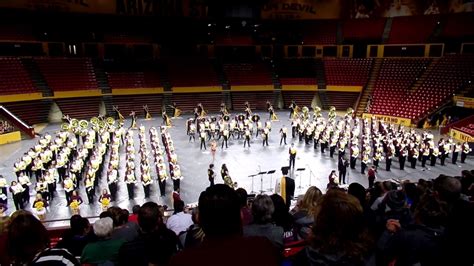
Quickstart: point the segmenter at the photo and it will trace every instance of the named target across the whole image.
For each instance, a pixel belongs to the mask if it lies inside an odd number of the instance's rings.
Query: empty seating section
[[[282,94],[284,106],[285,109],[288,108],[292,101],[294,100],[297,105],[301,107],[306,106],[310,109],[315,93],[316,92],[304,91],[300,91],[302,92],[296,91],[282,91]]]
[[[92,117],[99,115],[99,109],[101,101],[101,97],[85,97],[81,98],[73,98],[57,99],[55,100],[63,115],[68,115],[72,118],[81,119],[89,119]]]
[[[162,102],[163,98],[161,94],[153,94],[151,95],[137,95],[117,96],[113,96],[112,100],[114,106],[118,106],[121,113],[124,117],[128,117],[131,112],[135,111],[138,117],[144,117],[145,115],[143,108],[144,105],[147,105],[151,114],[155,116],[161,116],[162,108]]]
[[[371,68],[372,64],[372,59],[324,59],[324,66],[326,78],[326,84],[329,85],[352,86],[365,86],[367,82]]]
[[[202,103],[203,106],[206,112],[218,112],[220,108],[220,104],[223,102],[222,93],[200,93],[196,94],[190,93],[173,93],[172,96],[172,102],[176,103],[178,107],[184,112],[192,112],[198,103]]]
[[[379,75],[375,83],[369,112],[377,114],[392,115],[396,112],[408,95],[408,93],[415,82],[422,74],[429,64],[429,59],[384,59],[382,63]]]
[[[206,59],[175,58],[168,60],[167,64],[168,68],[167,72],[169,81],[173,87],[184,87],[207,86],[218,86],[219,84],[216,73],[210,61]]]
[[[113,89],[128,88],[126,89],[139,88],[154,88],[161,87],[160,77],[158,72],[150,71],[140,71],[132,72],[124,71],[122,72],[107,72],[108,81],[111,88]]]
[[[328,91],[326,93],[329,103],[330,106],[334,106],[337,110],[342,111],[346,111],[348,107],[353,108],[358,98],[359,94],[359,92],[340,92]]]
[[[404,100],[397,113],[400,116],[411,118],[416,120],[428,114],[447,101],[457,90],[462,89],[469,84],[468,82],[473,80],[474,74],[474,56],[470,55],[455,55],[441,58],[428,70],[427,75],[422,84],[415,90],[410,93]]]
[[[331,21],[312,21],[306,22],[300,26],[300,33],[303,37],[304,44],[336,44],[337,25],[338,21]]]
[[[104,34],[104,42],[111,43],[151,43],[152,41],[152,36],[149,34],[143,33],[129,32],[123,31],[121,32],[108,32]]]
[[[8,25],[2,24],[4,25],[0,25],[0,40],[19,41],[35,41],[33,34],[31,25]]]
[[[277,67],[277,71],[280,82],[283,85],[317,85],[315,65],[313,60],[286,60],[279,63]]]
[[[460,14],[450,15],[446,18],[444,26],[440,36],[446,38],[459,38],[463,37],[465,38],[470,37],[471,42],[474,37],[474,16],[470,12],[465,14]]]
[[[22,64],[21,59],[10,57],[0,57],[0,94],[10,94],[29,93],[38,92],[31,79],[27,71]]]
[[[252,45],[255,43],[250,35],[232,34],[223,34],[221,35],[216,36],[215,43],[219,45],[228,45],[237,46],[242,45],[240,46],[247,45]]]
[[[363,40],[372,41],[376,43],[380,43],[384,29],[385,24],[386,20],[383,18],[377,19],[353,19],[345,21],[343,25],[343,31],[344,41],[349,41],[354,40],[352,41]]]
[[[236,63],[232,64],[228,63],[223,65],[224,70],[227,77],[229,81],[231,86],[248,85],[272,85],[271,74],[267,67],[264,63],[260,62],[256,62],[254,63]]]
[[[89,58],[37,58],[36,60],[37,64],[45,79],[49,87],[54,91],[88,90],[94,90],[98,89],[96,78],[93,65]]]
[[[421,43],[426,43],[433,32],[437,22],[439,21],[439,18],[435,16],[412,16],[408,17],[397,17],[393,19],[392,25],[389,38],[387,43],[392,44]]]
[[[248,101],[252,110],[266,110],[266,102],[268,101],[273,102],[273,92],[269,91],[270,92],[232,92],[231,96],[232,98],[232,106],[233,110],[238,111],[244,111],[245,109],[244,103]]]
[[[29,125],[31,125],[48,122],[48,118],[49,112],[51,105],[51,101],[45,101],[37,100],[35,101],[26,101],[20,102],[2,103],[1,105],[5,106],[9,111],[18,117],[23,121]]]

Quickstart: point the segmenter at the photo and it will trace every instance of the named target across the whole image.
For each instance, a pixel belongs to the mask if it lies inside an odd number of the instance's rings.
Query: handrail
[[[32,138],[36,137],[35,136],[35,131],[33,127],[27,124],[15,115],[2,105],[0,105],[0,111],[3,111],[6,115],[8,119],[12,120],[13,124],[15,124],[19,129],[23,131],[27,134]]]

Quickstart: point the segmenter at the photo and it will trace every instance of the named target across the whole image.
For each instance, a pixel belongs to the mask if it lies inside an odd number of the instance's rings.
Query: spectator
[[[308,188],[305,194],[297,212],[293,214],[294,224],[294,232],[295,240],[300,239],[306,240],[310,233],[312,224],[314,223],[314,214],[317,204],[318,200],[322,197],[322,192],[316,186],[312,186]]]
[[[248,199],[247,201],[248,195],[246,190],[242,188],[238,188],[236,191],[238,195],[240,200],[241,210],[242,220],[242,224],[243,226],[251,224],[253,220],[252,214],[250,209],[248,206]]]
[[[376,211],[376,232],[378,236],[382,233],[388,220],[393,219],[399,221],[403,228],[412,222],[412,216],[410,211],[406,203],[406,197],[405,193],[401,190],[393,190],[388,192]]]
[[[135,239],[138,235],[138,231],[139,229],[137,223],[128,222],[129,214],[128,210],[113,206],[108,209],[108,212],[110,212],[113,220],[114,226],[114,230],[111,236],[112,239],[121,239],[127,242]]]
[[[70,219],[70,229],[63,235],[61,239],[56,246],[56,248],[62,248],[66,249],[76,257],[80,257],[85,246],[89,243],[95,241],[95,235],[91,232],[89,220],[78,215],[73,215]]]
[[[113,230],[113,221],[111,217],[106,217],[98,220],[94,223],[93,228],[95,235],[100,239],[96,242],[90,243],[86,245],[81,256],[81,263],[92,263],[96,264],[109,263],[114,263],[117,261],[119,248],[125,241],[122,239],[112,239],[111,237]]]
[[[314,216],[314,224],[312,228],[312,235],[309,245],[295,256],[293,261],[295,266],[302,265],[364,265],[369,260],[371,247],[371,241],[367,233],[362,207],[356,198],[339,190],[332,189],[325,194],[318,203]]]
[[[284,231],[284,241],[287,242],[293,241],[294,237],[293,236],[293,217],[289,212],[289,210],[283,199],[280,195],[276,194],[274,194],[269,197],[272,199],[275,209],[272,218],[276,225],[282,227]]]
[[[274,212],[274,205],[272,199],[267,195],[262,194],[257,196],[253,202],[252,207],[252,214],[254,218],[254,222],[250,225],[243,227],[243,236],[260,236],[265,237],[271,241],[278,249],[283,249],[283,228],[272,223],[272,216]]]
[[[241,223],[239,198],[236,192],[231,188],[222,184],[218,184],[209,187],[199,196],[199,222],[206,236],[203,243],[199,246],[194,248],[186,249],[172,258],[170,265],[174,266],[187,265],[194,265],[197,261],[201,265],[211,266],[224,265],[228,266],[241,265],[256,265],[263,266],[278,265],[278,255],[275,249],[269,240],[261,237],[242,237],[242,228]]]
[[[17,211],[12,216],[7,229],[7,248],[11,259],[14,264],[45,265],[80,265],[75,257],[65,249],[49,248],[50,242],[47,230],[39,220],[30,213],[26,211]]]
[[[192,219],[191,214],[185,213],[184,210],[185,205],[183,201],[182,200],[178,200],[174,202],[174,214],[170,217],[168,219],[166,224],[168,229],[174,231],[176,235],[178,235],[182,232],[186,231],[193,223]]]
[[[140,207],[139,205],[134,205],[132,208],[132,215],[130,215],[129,220],[128,218],[129,222],[133,222],[137,224],[138,224],[138,214]]]
[[[403,186],[403,191],[405,192],[407,199],[407,206],[411,209],[409,210],[414,211],[416,209],[416,205],[417,205],[420,199],[420,196],[419,191],[416,186],[416,184],[409,182],[404,182],[402,186]]]
[[[378,209],[379,204],[381,204],[385,197],[387,193],[393,189],[392,183],[389,181],[385,181],[381,183],[381,195],[375,199],[376,200],[372,203],[371,208],[374,211]]]
[[[391,261],[396,260],[395,265],[437,265],[440,260],[442,236],[444,232],[444,225],[447,215],[447,211],[446,204],[438,200],[430,193],[423,196],[414,213],[415,224],[402,228],[398,220],[391,220],[387,221],[386,229],[378,243],[379,253],[379,258],[378,265],[388,265]]]
[[[141,206],[138,212],[138,222],[140,229],[140,235],[134,240],[126,243],[120,248],[118,265],[132,265],[137,266],[160,265],[167,265],[171,257],[177,250],[178,241],[174,232],[166,228],[165,224],[163,222],[163,216],[157,204],[153,202],[147,202]]]
[[[192,214],[192,220],[194,224],[189,227],[185,233],[179,236],[181,244],[183,248],[195,247],[202,243],[204,239],[205,234],[201,227],[199,226],[198,221],[199,212],[198,207],[197,207],[193,209]]]

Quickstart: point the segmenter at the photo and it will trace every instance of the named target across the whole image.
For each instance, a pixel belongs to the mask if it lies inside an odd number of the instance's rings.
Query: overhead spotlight
[[[440,23],[440,21],[437,21],[438,26]]]
[[[209,27],[211,27],[213,25],[209,23],[208,26]]]
[[[469,80],[468,83],[471,84],[471,80]]]
[[[244,19],[241,23],[242,27],[244,27],[248,24],[247,23]]]
[[[301,43],[303,46],[304,42],[304,41],[302,41]]]
[[[256,28],[260,26],[260,24],[255,24],[254,27]]]
[[[254,32],[256,32],[258,31],[254,29]]]
[[[210,31],[209,33],[208,31],[208,35],[211,35]]]
[[[230,25],[226,25],[225,28],[226,29],[230,29]]]

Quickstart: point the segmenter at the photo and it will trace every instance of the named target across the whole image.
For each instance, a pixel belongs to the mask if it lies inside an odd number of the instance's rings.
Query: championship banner
[[[455,96],[454,99],[456,106],[467,108],[474,108],[474,98],[465,97]]]
[[[34,11],[59,12],[102,14],[133,15],[143,16],[154,15],[152,16],[175,17],[207,17],[207,5],[204,0],[0,0],[0,8],[26,9]]]
[[[372,118],[374,117],[378,119],[379,120],[386,122],[386,123],[397,124],[407,127],[410,127],[411,125],[411,119],[398,117],[382,115],[375,114],[363,113],[362,118]]]
[[[459,141],[464,142],[474,142],[474,137],[469,135],[469,134],[463,132],[452,128],[450,129],[450,133],[449,135],[453,138]]]
[[[266,4],[264,5],[261,11],[261,19],[299,19],[303,20],[314,19],[335,19],[343,17],[341,12],[344,0],[271,0]]]

